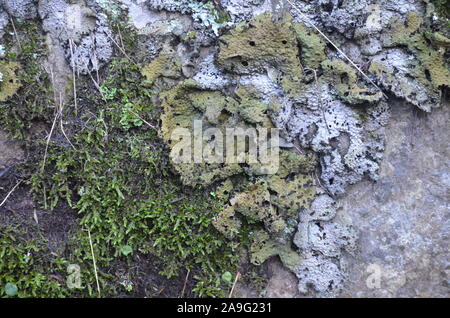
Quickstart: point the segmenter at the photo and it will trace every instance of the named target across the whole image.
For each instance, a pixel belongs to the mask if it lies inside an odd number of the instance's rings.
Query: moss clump
[[[5,130],[9,131],[14,137],[21,138],[25,138],[26,131],[30,129],[37,120],[46,121],[48,118],[50,122],[54,118],[53,109],[54,103],[52,90],[49,77],[43,66],[46,55],[46,47],[39,21],[15,21],[18,34],[21,40],[21,47],[17,44],[11,24],[9,26],[11,29],[3,36],[6,54],[5,61],[0,62],[0,70],[3,74],[3,82],[0,82],[0,127]]]
[[[437,12],[443,17],[450,19],[450,2],[447,0],[431,0],[435,7]]]
[[[0,297],[7,297],[4,286],[8,283],[13,284],[17,287],[17,294],[10,296],[21,297],[37,297],[41,298],[52,297],[64,297],[69,295],[70,291],[66,288],[65,283],[61,278],[61,274],[65,274],[65,269],[66,261],[51,255],[44,241],[38,242],[27,238],[23,231],[13,228],[0,225],[0,256],[2,260],[0,264]]]
[[[103,296],[114,295],[118,293],[130,293],[130,283],[123,285],[123,275],[114,275],[115,264],[121,264],[145,258],[152,259],[151,266],[167,277],[177,276],[183,270],[190,269],[195,279],[193,283],[196,295],[221,296],[225,284],[218,279],[224,271],[234,272],[239,255],[237,243],[228,244],[226,239],[211,224],[214,216],[219,209],[214,198],[205,199],[205,193],[184,187],[173,172],[164,142],[158,137],[158,133],[144,125],[140,126],[133,125],[125,129],[121,120],[124,101],[132,105],[132,110],[157,127],[156,120],[149,119],[148,115],[158,116],[151,102],[151,96],[143,86],[138,66],[125,59],[117,59],[111,63],[107,77],[102,83],[104,87],[118,88],[106,98],[97,92],[92,92],[90,109],[79,115],[91,124],[79,130],[70,138],[75,150],[55,141],[50,144],[44,173],[37,173],[32,180],[34,194],[43,206],[51,210],[64,202],[80,214],[80,231],[73,237],[68,259],[83,266],[84,289],[78,292],[85,296],[95,296],[95,277],[91,267],[90,243],[86,231],[90,230],[98,267]],[[123,246],[131,246],[132,254],[123,255]]]

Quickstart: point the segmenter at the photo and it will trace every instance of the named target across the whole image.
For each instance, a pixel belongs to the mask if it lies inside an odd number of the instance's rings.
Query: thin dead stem
[[[95,256],[94,253],[92,241],[91,235],[89,229],[87,230],[88,234],[90,246],[92,256],[93,260],[94,272],[95,275],[97,288],[99,297],[101,297],[101,293],[100,286],[99,282],[97,269]]]
[[[15,190],[22,182],[24,180],[20,180],[9,192],[4,199],[0,204],[0,207],[2,207],[6,202],[11,195]]]
[[[60,112],[56,111],[55,117],[49,134],[47,138],[45,150],[44,157],[41,169],[41,172],[44,172],[46,161],[47,156],[48,152],[48,147],[53,133],[58,117],[59,113]]]
[[[184,296],[185,290],[186,289],[187,283],[189,276],[190,273],[190,269],[188,269],[185,279],[182,291],[180,297],[181,298],[185,297]]]
[[[16,29],[13,17],[10,16],[10,20],[12,24],[15,36],[17,40],[18,44],[20,48],[21,51],[22,49],[22,47],[19,36]]]
[[[229,294],[228,298],[232,298],[235,287],[241,275],[240,272],[237,272],[236,277],[235,275],[235,279]]]
[[[66,134],[63,125],[63,107],[64,109],[62,98],[62,94],[60,91],[60,103],[59,110],[60,124],[61,130],[64,136],[74,150],[76,150],[76,149]]]
[[[74,102],[75,108],[75,112],[76,116],[78,114],[77,95],[76,76],[76,66],[74,58],[74,53],[73,48],[74,44],[72,39],[69,39],[69,43],[71,55],[72,67],[72,74]]]
[[[326,35],[304,14],[302,12],[291,0],[286,0],[302,18],[303,19],[309,24],[324,38],[355,68],[357,69],[359,73],[361,73],[364,77],[366,79],[376,88],[383,94],[383,96],[387,98],[387,97],[381,89],[366,73],[362,71],[360,67],[355,63]]]
[[[128,109],[128,111],[135,115],[137,117],[148,126],[152,129],[156,131],[158,131],[156,127],[145,120],[135,112],[130,109]]]
[[[107,33],[106,33],[107,35],[111,40],[117,47],[125,56],[126,57],[132,62],[136,65],[136,64],[133,59],[130,58],[123,47],[122,47],[114,40],[112,36]]]

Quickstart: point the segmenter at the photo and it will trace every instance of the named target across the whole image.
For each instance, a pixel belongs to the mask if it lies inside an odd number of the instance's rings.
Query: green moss
[[[36,297],[40,298],[53,297],[67,297],[70,293],[61,277],[61,273],[65,275],[66,261],[51,255],[44,241],[29,240],[26,236],[23,230],[0,225],[0,257],[2,261],[0,264],[0,297],[6,297],[4,286],[8,283],[14,284],[17,288],[17,297]]]
[[[431,3],[433,3],[435,7],[437,12],[443,17],[450,19],[450,1],[446,0],[431,0]]]
[[[227,244],[225,239],[212,225],[213,217],[219,210],[214,199],[204,200],[205,193],[183,187],[178,178],[173,174],[167,150],[155,131],[145,126],[132,126],[125,129],[120,120],[122,113],[120,106],[125,99],[133,105],[138,105],[133,109],[144,117],[155,113],[151,103],[151,96],[143,86],[138,67],[127,60],[120,59],[111,63],[108,78],[102,83],[108,87],[117,87],[117,94],[111,94],[107,100],[98,93],[93,96],[94,107],[80,115],[90,125],[72,136],[71,140],[76,150],[51,142],[44,172],[36,174],[32,180],[34,194],[43,206],[49,209],[57,207],[62,200],[80,214],[80,230],[72,240],[69,259],[83,266],[84,288],[80,294],[96,297],[95,277],[91,265],[90,244],[86,229],[91,232],[103,296],[129,292],[130,284],[123,285],[123,276],[106,273],[114,263],[127,260],[130,256],[123,256],[122,246],[129,246],[140,255],[150,254],[155,264],[162,262],[161,273],[168,277],[177,276],[181,270],[189,268],[198,280],[197,291],[201,294],[211,284],[216,296],[222,295],[223,286],[215,284],[216,278],[226,271],[234,271],[238,257],[237,244]],[[105,112],[105,107],[111,111]]]
[[[0,70],[3,74],[4,79],[0,84],[0,125],[2,129],[7,130],[17,138],[25,138],[26,132],[33,126],[33,122],[37,120],[47,120],[53,117],[53,95],[50,82],[49,77],[43,66],[46,52],[45,40],[42,36],[40,25],[37,21],[15,21],[17,31],[21,40],[21,45],[19,46],[15,38],[14,33],[10,24],[3,39],[6,53],[5,61],[0,62]]]

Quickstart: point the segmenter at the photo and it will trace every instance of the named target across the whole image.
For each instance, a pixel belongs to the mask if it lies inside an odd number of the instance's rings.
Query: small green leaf
[[[125,245],[121,247],[121,251],[124,256],[127,256],[133,252],[132,247],[128,245]]]
[[[226,272],[222,274],[222,279],[227,282],[231,282],[233,278],[232,274],[230,272]]]
[[[12,297],[17,295],[18,289],[16,285],[12,283],[7,283],[5,286],[5,292],[7,295]]]

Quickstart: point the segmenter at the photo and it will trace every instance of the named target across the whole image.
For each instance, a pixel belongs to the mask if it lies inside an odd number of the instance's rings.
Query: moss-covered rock
[[[148,64],[142,68],[141,73],[146,79],[144,84],[148,86],[152,86],[158,78],[162,77],[171,78],[176,78],[180,77],[181,73],[181,66],[179,62],[172,56],[164,52],[163,52]]]
[[[371,103],[380,101],[383,96],[383,93],[372,87],[368,88],[359,86],[358,81],[358,76],[355,69],[341,60],[334,59],[332,60],[326,60],[321,63],[321,65],[325,73],[332,81],[339,97],[344,101],[351,104]]]
[[[313,32],[309,29],[302,23],[294,23],[293,25],[298,41],[300,45],[301,59],[302,64],[305,68],[318,69],[322,61],[326,60],[326,55],[325,51],[326,47],[326,43],[324,41],[320,36]]]
[[[422,27],[423,21],[416,12],[410,12],[404,20],[397,18],[391,20],[391,30],[383,35],[383,46],[388,48],[405,47],[409,53],[414,55],[417,60],[411,61],[407,67],[408,76],[413,79],[408,83],[403,83],[401,88],[397,90],[396,94],[400,97],[404,97],[413,104],[426,111],[430,111],[432,107],[438,107],[441,94],[442,87],[450,87],[450,71],[448,63],[445,59],[446,48],[449,42],[446,37],[438,33],[429,33]],[[384,85],[391,86],[395,86],[394,81],[397,79],[389,72],[389,68],[379,61],[375,61],[370,67],[370,71],[383,79]],[[419,88],[428,95],[426,100],[415,97],[423,92],[417,91],[417,86],[412,83],[418,81],[423,88]]]
[[[272,203],[278,207],[280,211],[284,212],[284,217],[289,217],[296,218],[301,208],[308,208],[316,193],[312,178],[306,175],[297,174],[290,179],[283,179],[278,176],[271,176],[268,180],[268,188],[277,195],[272,195]]]
[[[252,243],[250,249],[250,262],[256,265],[261,265],[265,261],[271,257],[275,256],[279,256],[283,264],[288,268],[292,270],[296,268],[300,264],[301,260],[299,254],[293,250],[286,244],[279,243],[270,238],[270,237],[267,233],[262,231],[257,232],[252,234]]]

